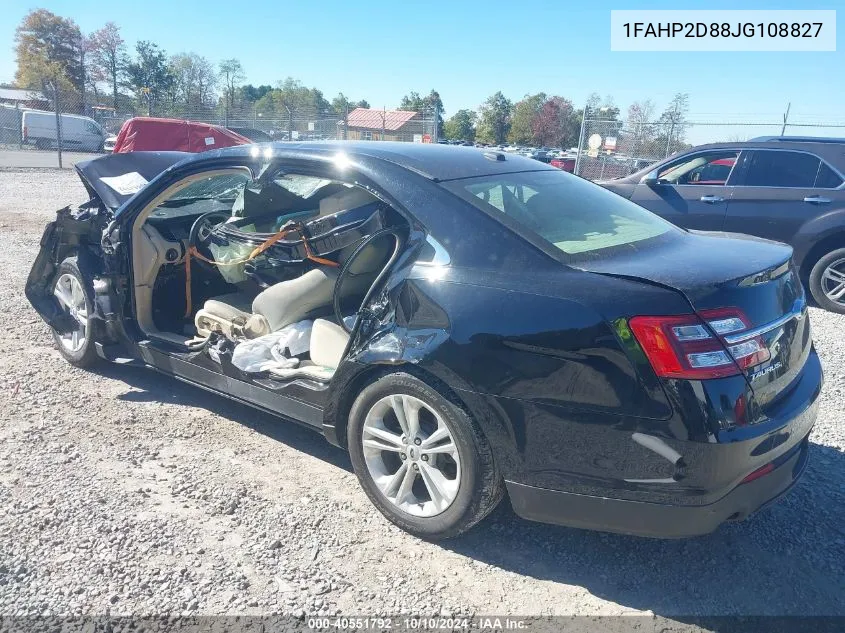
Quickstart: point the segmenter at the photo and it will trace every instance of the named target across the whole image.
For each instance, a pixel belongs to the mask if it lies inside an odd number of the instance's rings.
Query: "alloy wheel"
[[[845,305],[845,257],[833,262],[827,266],[822,275],[821,284],[823,291],[828,298],[838,304]]]
[[[88,331],[88,315],[84,291],[78,279],[73,274],[65,273],[58,278],[54,288],[54,295],[58,300],[65,311],[76,323],[77,327],[71,331],[58,336],[59,343],[68,351],[74,353],[82,349],[87,339]]]
[[[444,512],[456,498],[461,482],[461,461],[452,433],[443,418],[424,402],[416,397],[401,394],[387,396],[376,402],[369,411],[364,422],[362,438],[364,459],[370,475],[382,495],[397,508],[413,516],[432,517]]]

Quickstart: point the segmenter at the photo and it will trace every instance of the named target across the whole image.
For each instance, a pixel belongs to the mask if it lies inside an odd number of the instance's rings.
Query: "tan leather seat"
[[[338,276],[338,269],[324,266],[309,271],[297,278],[277,283],[259,293],[251,302],[240,293],[223,295],[207,300],[194,319],[198,336],[207,336],[210,331],[219,331],[233,338],[252,338],[276,331],[295,322],[323,314],[331,308],[335,284]],[[366,291],[385,262],[391,245],[387,239],[374,241],[353,261],[344,280],[342,291],[343,298],[362,295]],[[340,262],[345,261],[355,249],[354,245],[342,250],[339,257]]]

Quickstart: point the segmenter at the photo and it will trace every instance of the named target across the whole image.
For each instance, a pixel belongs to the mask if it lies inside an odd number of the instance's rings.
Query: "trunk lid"
[[[763,407],[777,400],[794,381],[809,356],[812,344],[803,288],[796,270],[791,261],[792,248],[787,245],[740,234],[689,232],[649,248],[634,249],[594,261],[579,263],[578,267],[593,272],[646,281],[674,289],[683,293],[695,311],[706,321],[713,323],[714,317],[706,312],[728,308],[738,308],[746,322],[743,329],[722,334],[721,338],[728,347],[756,342],[768,349],[769,359],[743,370],[758,405]]]

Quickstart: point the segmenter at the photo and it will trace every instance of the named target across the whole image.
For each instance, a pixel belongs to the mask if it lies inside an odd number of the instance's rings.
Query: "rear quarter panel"
[[[342,391],[354,383],[354,373],[376,368],[380,371],[410,371],[449,390],[481,424],[506,478],[541,485],[601,476],[610,479],[650,474],[665,461],[630,440],[634,431],[684,440],[701,434],[701,429],[688,429],[675,415],[660,384],[649,368],[644,372],[630,357],[612,323],[623,315],[689,312],[689,306],[680,294],[645,284],[562,268],[556,274],[523,275],[450,269],[445,278],[430,279],[422,267],[415,267],[409,276],[390,291],[391,314],[379,324],[364,345],[354,340],[350,360],[342,365],[331,386],[339,391],[332,401],[339,402]],[[334,426],[330,407],[328,426]]]

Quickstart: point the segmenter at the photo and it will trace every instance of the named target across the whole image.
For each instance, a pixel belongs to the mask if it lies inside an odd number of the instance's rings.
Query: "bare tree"
[[[126,47],[124,41],[120,35],[120,28],[112,22],[108,22],[100,29],[94,32],[90,37],[92,44],[92,56],[96,65],[109,82],[112,90],[113,100],[113,107],[118,110],[119,87],[122,83],[127,62]]]
[[[195,53],[191,52],[174,55],[170,60],[170,68],[174,78],[174,100],[190,106],[197,107],[209,105],[213,102],[217,78],[213,65],[209,60]]]
[[[243,82],[245,77],[242,65],[239,60],[232,58],[221,61],[219,65],[219,75],[224,87],[224,97],[226,101],[227,108],[230,109],[234,107],[236,88],[239,84]]]

